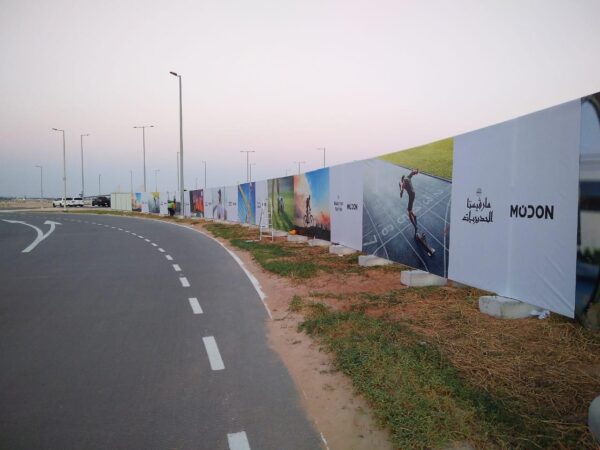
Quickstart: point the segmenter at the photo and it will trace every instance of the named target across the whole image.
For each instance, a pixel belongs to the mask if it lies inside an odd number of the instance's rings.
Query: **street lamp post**
[[[63,189],[64,187],[63,196],[63,208],[65,212],[67,211],[66,200],[66,195],[67,191],[66,186],[66,153],[65,134],[65,130],[63,129],[52,128],[52,130],[62,132],[63,142]]]
[[[43,208],[43,166],[41,165],[36,165],[34,166],[40,168],[40,185],[41,193],[40,204],[40,208]]]
[[[130,191],[132,195],[133,193],[133,172],[134,171],[130,170]]]
[[[81,136],[80,134],[81,144],[81,181],[82,185],[81,192],[82,199],[84,202],[84,162],[83,141],[83,137],[89,136],[91,134],[82,134]]]
[[[248,150],[246,151],[239,151],[242,153],[246,153],[247,157],[246,172],[246,177],[248,183],[250,180],[249,161],[249,154],[251,153],[255,153],[255,151]]]
[[[207,165],[206,161],[202,161],[204,165],[204,189],[206,193],[207,185]]]
[[[184,170],[183,147],[182,117],[182,76],[174,72],[169,73],[177,77],[179,82],[179,108],[180,130],[180,181],[180,190],[181,206],[180,210],[182,219],[184,216],[184,211],[185,207],[184,198]]]
[[[155,178],[155,192],[158,192],[157,183],[157,173],[160,172],[160,169],[156,169],[154,170]]]
[[[307,162],[305,161],[296,161],[298,162],[293,162],[298,164],[298,175],[300,175],[301,171],[300,173],[301,169],[300,168],[301,164],[305,164]]]
[[[98,194],[100,197],[101,193],[101,174],[99,174],[98,176],[98,180],[99,192]]]
[[[180,183],[179,173],[180,169],[180,152],[177,152],[177,186],[176,190],[179,189]]]
[[[140,128],[142,129],[143,141],[143,182],[144,192],[146,192],[146,168],[145,147],[145,129],[155,127],[152,125],[146,125],[142,126],[135,126],[132,128]]]
[[[254,166],[257,164],[255,163],[251,163],[249,166],[249,182],[252,182],[252,166]]]
[[[323,167],[326,167],[326,148],[324,147],[320,147],[322,148],[317,148],[317,150],[322,150],[323,152]]]

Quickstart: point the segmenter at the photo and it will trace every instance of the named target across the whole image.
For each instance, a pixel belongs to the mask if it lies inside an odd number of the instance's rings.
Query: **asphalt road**
[[[0,449],[319,449],[322,442],[300,406],[300,398],[286,369],[268,345],[265,336],[266,310],[253,286],[239,266],[219,244],[190,229],[156,221],[122,217],[52,213],[2,213],[0,223]],[[38,235],[34,228],[5,220],[25,221],[45,233],[52,227],[45,220],[60,222],[54,231],[27,254],[22,252]]]

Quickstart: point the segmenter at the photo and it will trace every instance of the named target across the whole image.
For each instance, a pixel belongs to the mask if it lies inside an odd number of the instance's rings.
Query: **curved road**
[[[240,267],[218,243],[190,229],[159,221],[113,216],[41,213],[4,213],[0,215],[0,417],[0,448],[5,449],[319,449],[322,443],[301,408],[299,397],[285,367],[267,344],[265,330],[266,311],[256,291]],[[39,234],[31,225],[46,233],[53,225],[56,229],[27,253],[22,253]]]

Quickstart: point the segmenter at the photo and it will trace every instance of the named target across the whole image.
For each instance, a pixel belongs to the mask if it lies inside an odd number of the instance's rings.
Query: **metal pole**
[[[146,192],[146,167],[145,148],[145,127],[142,127],[143,133],[143,182],[144,192]]]
[[[133,192],[133,172],[134,171],[130,170],[130,191],[132,195]]]
[[[157,183],[157,174],[160,170],[161,169],[156,169],[154,170],[155,176],[155,192],[158,192]]]
[[[34,166],[40,168],[40,187],[41,191],[40,204],[40,208],[43,208],[43,166],[39,165]]]
[[[250,163],[249,169],[250,171],[249,182],[252,182],[252,166],[255,165],[256,165],[256,163],[252,163],[251,165]]]
[[[316,149],[318,150],[322,150],[323,152],[323,167],[326,167],[326,148],[324,147]]]
[[[183,143],[182,118],[182,76],[174,72],[169,72],[174,76],[178,77],[179,83],[179,108],[180,130],[180,181],[180,196],[181,206],[180,210],[182,219],[184,216],[184,211],[185,207],[184,198],[185,197],[184,190],[184,174]]]
[[[180,167],[180,152],[177,152],[177,185],[176,190],[179,188],[180,184],[180,173],[179,175]]]
[[[101,195],[101,175],[100,173],[98,177],[99,189],[99,194],[97,195]]]
[[[151,128],[155,126],[151,125],[146,125],[144,126],[135,126],[132,128],[141,128],[143,133],[143,185],[143,189],[145,193],[147,191],[146,178],[146,168],[145,147],[145,128]]]
[[[207,178],[206,180],[207,175],[206,175],[207,173],[206,166],[207,168],[206,161],[202,161],[204,165],[204,189],[206,192],[207,186]]]
[[[90,135],[88,134],[82,134],[84,135],[80,135],[81,143],[81,181],[82,185],[81,192],[82,199],[83,201],[85,196],[84,191],[84,162],[83,141],[83,137],[88,136]]]
[[[249,160],[249,153],[255,153],[255,151],[239,151],[242,153],[246,153],[247,157],[246,172],[246,181],[249,182],[250,180]]]

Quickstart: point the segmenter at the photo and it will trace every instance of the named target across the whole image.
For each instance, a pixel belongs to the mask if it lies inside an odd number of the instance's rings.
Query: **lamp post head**
[[[181,76],[176,73],[177,72],[170,71],[170,75],[171,74],[175,76],[178,77]]]

